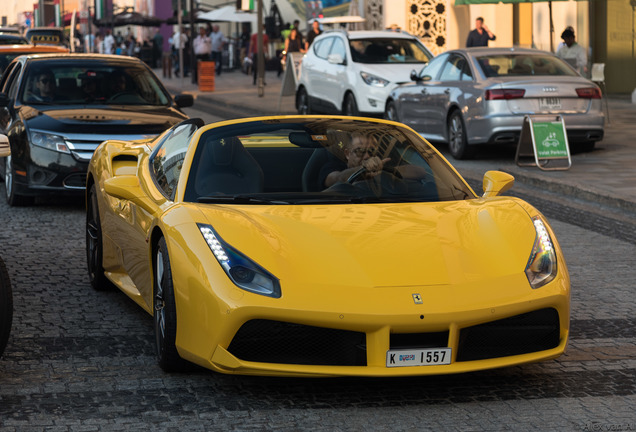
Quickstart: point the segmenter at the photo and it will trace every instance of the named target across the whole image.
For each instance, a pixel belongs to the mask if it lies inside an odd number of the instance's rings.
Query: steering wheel
[[[347,183],[352,184],[358,180],[363,174],[367,172],[367,169],[363,166],[362,166],[348,177],[346,181]],[[399,179],[403,179],[402,175],[396,168],[384,166],[381,171],[391,174]]]
[[[131,97],[135,99],[136,100],[141,98],[134,92],[130,91],[123,91],[114,94],[108,98],[108,102],[113,102],[117,100],[118,99],[126,97]]]

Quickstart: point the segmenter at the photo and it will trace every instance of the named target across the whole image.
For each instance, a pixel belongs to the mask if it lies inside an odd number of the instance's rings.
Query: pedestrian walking
[[[211,45],[211,49],[212,59],[215,63],[216,74],[220,76],[222,69],[222,56],[223,48],[227,41],[224,35],[217,24],[212,27],[212,33],[210,33]]]

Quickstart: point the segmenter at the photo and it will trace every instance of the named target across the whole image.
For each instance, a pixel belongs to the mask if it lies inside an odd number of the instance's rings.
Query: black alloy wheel
[[[114,286],[106,277],[104,273],[103,262],[103,241],[96,189],[94,183],[90,188],[89,193],[86,217],[86,247],[87,267],[91,286],[96,290],[101,291],[110,289]]]
[[[311,114],[311,109],[308,95],[305,87],[301,87],[298,91],[296,97],[296,107],[299,115],[306,115]]]

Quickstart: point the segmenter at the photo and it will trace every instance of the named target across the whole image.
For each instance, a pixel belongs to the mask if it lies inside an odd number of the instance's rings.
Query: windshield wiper
[[[289,202],[280,200],[273,200],[255,197],[247,195],[235,195],[233,196],[208,196],[200,197],[196,200],[200,203],[217,204],[257,204],[280,205],[285,205],[290,204]]]

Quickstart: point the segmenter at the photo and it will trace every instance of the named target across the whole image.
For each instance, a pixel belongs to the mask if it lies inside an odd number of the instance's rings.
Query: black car
[[[0,159],[0,176],[5,180],[7,201],[11,206],[31,204],[35,196],[56,193],[84,195],[87,167],[93,152],[101,142],[107,139],[138,140],[153,137],[189,117],[179,109],[193,105],[192,95],[178,95],[173,98],[148,66],[136,58],[122,56],[91,54],[43,54],[17,57],[9,66],[0,80],[0,133],[8,135],[11,155]]]
[[[8,33],[4,33],[0,32],[0,45],[25,45],[29,43],[26,38],[18,34]]]

